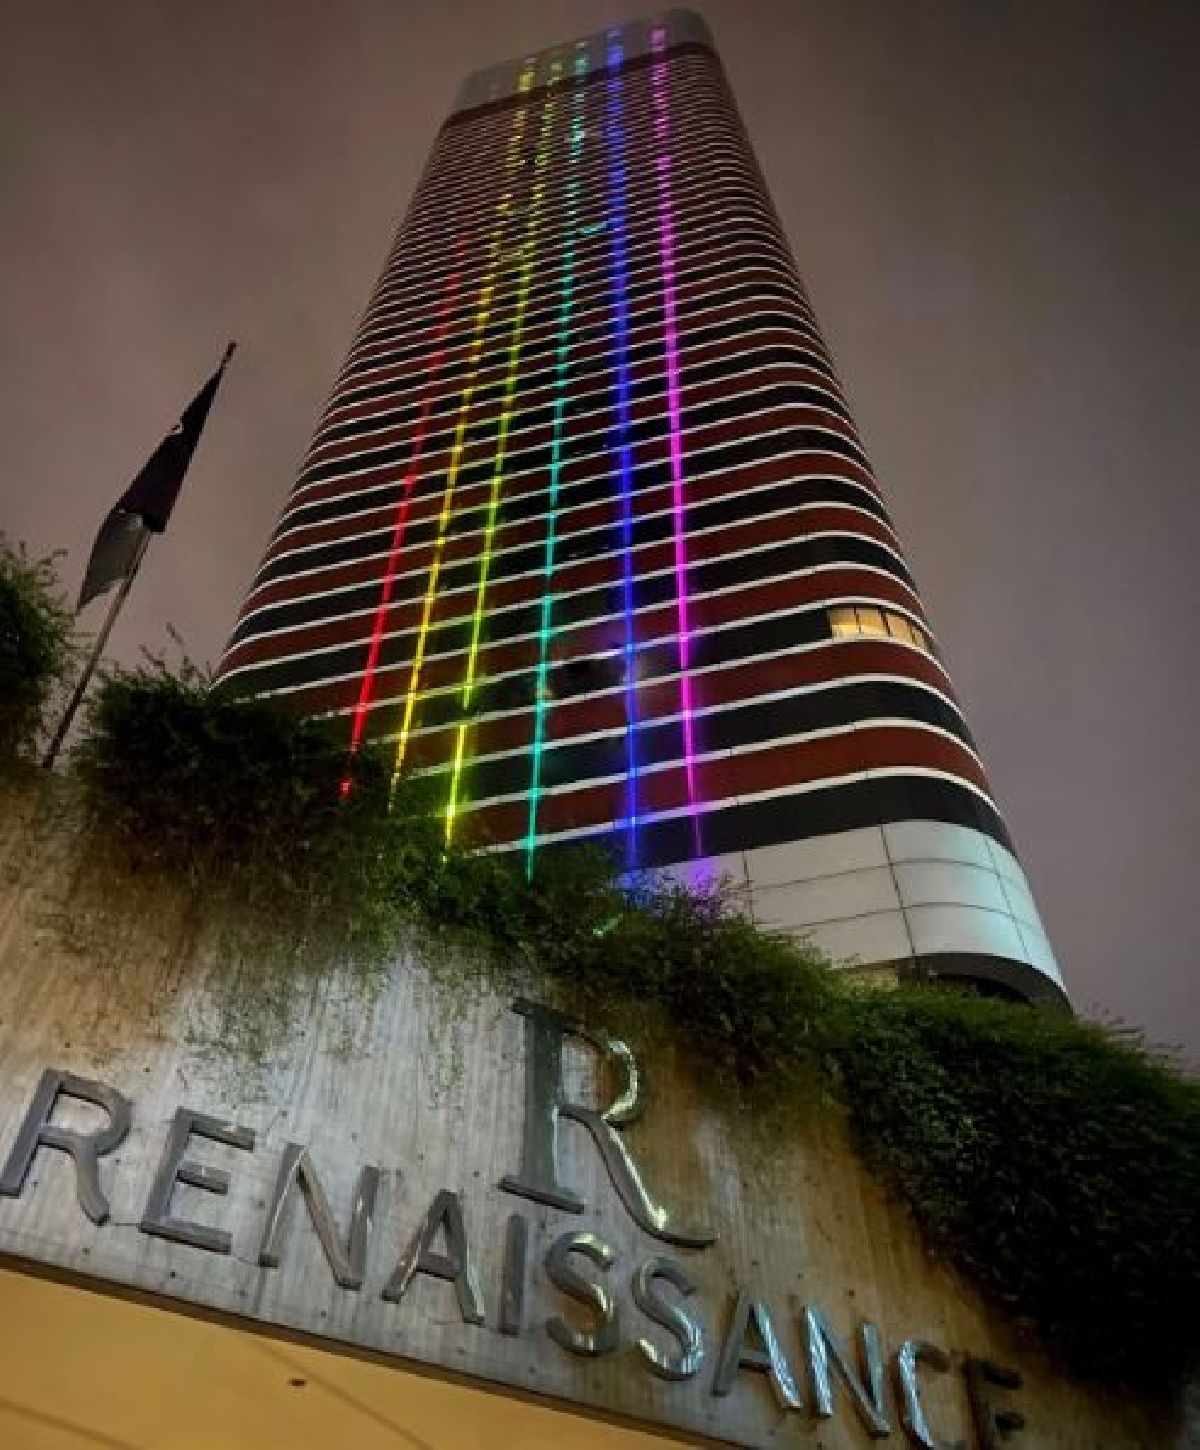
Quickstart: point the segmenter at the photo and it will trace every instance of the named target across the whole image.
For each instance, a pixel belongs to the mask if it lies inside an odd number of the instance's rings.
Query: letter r
[[[716,1240],[710,1231],[682,1227],[651,1198],[619,1131],[638,1117],[642,1106],[641,1076],[635,1058],[626,1044],[594,1032],[551,1008],[518,998],[512,1008],[524,1018],[525,1061],[525,1090],[520,1172],[501,1179],[500,1186],[505,1191],[570,1212],[581,1213],[585,1207],[581,1196],[558,1179],[559,1121],[566,1117],[585,1127],[596,1145],[613,1184],[630,1216],[643,1230],[661,1241],[687,1247],[705,1247]],[[566,1100],[563,1083],[563,1042],[568,1035],[587,1041],[614,1068],[622,1087],[608,1107],[600,1110]]]
[[[19,1197],[39,1145],[69,1153],[75,1164],[77,1198],[86,1215],[97,1225],[105,1223],[111,1210],[100,1184],[98,1158],[116,1148],[126,1136],[131,1122],[131,1104],[122,1094],[107,1085],[60,1070],[44,1070],[0,1177],[0,1196]],[[107,1112],[109,1124],[89,1134],[54,1125],[51,1120],[60,1094],[91,1103]]]

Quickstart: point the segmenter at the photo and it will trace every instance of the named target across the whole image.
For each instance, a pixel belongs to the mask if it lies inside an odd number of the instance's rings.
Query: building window
[[[932,652],[927,638],[921,629],[901,615],[872,606],[842,606],[829,609],[828,616],[833,637],[890,637],[912,645],[927,653]]]

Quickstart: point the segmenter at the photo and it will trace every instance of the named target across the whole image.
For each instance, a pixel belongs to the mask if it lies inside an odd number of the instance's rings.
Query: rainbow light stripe
[[[537,845],[537,823],[546,722],[549,654],[553,630],[554,593],[552,585],[555,557],[558,500],[562,462],[562,429],[566,403],[571,338],[569,330],[574,306],[575,241],[581,185],[577,170],[583,147],[584,92],[582,82],[589,68],[585,43],[579,43],[574,66],[576,87],[571,107],[565,205],[563,268],[557,329],[555,391],[549,472],[548,509],[543,570],[544,584],[541,606],[536,680],[534,725],[530,756],[530,776],[527,835],[525,846],[525,869],[527,878],[532,879]]]
[[[451,842],[457,812],[468,723],[467,715],[475,685],[485,605],[499,508],[504,482],[508,436],[515,413],[514,405],[521,354],[525,317],[530,297],[545,190],[544,176],[548,154],[547,145],[557,108],[557,95],[553,87],[562,77],[562,64],[557,60],[551,65],[549,98],[543,103],[534,163],[536,179],[531,191],[525,237],[522,246],[523,264],[519,279],[517,305],[512,327],[501,415],[499,422],[470,643],[460,705],[462,715],[457,732],[448,803],[445,812],[445,834],[447,843]]]
[[[607,184],[609,208],[615,347],[615,380],[617,477],[620,491],[621,521],[624,692],[626,713],[626,762],[625,865],[632,871],[638,866],[637,666],[634,617],[632,459],[630,391],[628,272],[626,215],[626,169],[624,151],[623,65],[624,53],[619,31],[610,32],[605,61],[608,69],[605,132],[609,161]]]
[[[445,340],[461,281],[464,244],[461,238],[456,242],[456,266],[443,288],[434,340],[434,348],[426,375],[426,386],[413,434],[409,464],[402,482],[385,574],[377,607],[366,662],[352,721],[350,748],[351,757],[359,749],[370,709],[376,671],[384,637],[412,499],[419,473],[429,419],[435,395],[435,385],[446,356]],[[349,775],[343,778],[341,789],[343,796],[349,794],[351,783]]]
[[[490,263],[479,293],[469,361],[468,380],[461,393],[452,450],[446,478],[433,554],[396,751],[392,782],[393,794],[403,768],[419,694],[420,680],[448,532],[453,513],[455,492],[474,395],[478,384],[479,369],[501,262],[514,192],[513,177],[524,135],[528,107],[520,106],[515,114],[505,153],[505,189],[497,208],[490,245]],[[518,81],[518,93],[526,93],[531,87],[534,73],[532,63],[527,63]]]
[[[653,130],[658,151],[655,161],[659,222],[666,389],[672,493],[674,562],[676,585],[680,704],[686,780],[695,854],[703,855],[698,809],[696,763],[690,671],[691,634],[688,615],[688,599],[685,486],[684,481],[674,249],[674,219],[671,181],[670,122],[665,29],[655,28],[650,35],[654,60],[651,73]]]
[[[529,320],[551,186],[561,185],[562,202],[547,489],[524,839],[525,873],[532,878],[537,854],[552,692],[551,655],[556,629],[561,482],[565,465],[580,256],[580,216],[586,199],[582,169],[593,53],[581,41],[565,81],[565,61],[556,57],[536,80],[536,62],[527,60],[517,81],[518,105],[507,137],[501,193],[492,215],[485,274],[480,283],[435,532],[396,743],[393,790],[409,754],[423,701],[433,695],[458,696],[453,748],[446,766],[445,839],[450,844],[467,808],[472,714],[484,672],[486,621],[513,435],[520,415],[520,382]],[[669,88],[665,31],[651,30],[647,87],[634,89],[620,30],[608,31],[597,81],[603,139],[603,228],[606,232],[612,425],[610,449],[620,598],[624,776],[612,826],[627,871],[640,867],[641,783],[637,594],[632,264],[628,217],[630,170],[628,147],[629,106],[649,104],[654,139],[653,174],[671,502],[680,727],[689,816],[696,853],[702,855],[689,600],[686,492]],[[504,368],[466,655],[460,682],[424,687],[425,663],[432,645],[450,536],[461,511],[459,484],[468,439],[479,414],[485,367],[495,376],[502,358]],[[465,274],[461,239],[455,268],[442,299],[437,335],[396,518],[365,670],[352,720],[351,754],[368,730],[375,684],[434,392],[445,354],[445,333]],[[507,343],[488,340],[498,325],[502,286],[511,306]],[[528,193],[521,164],[537,125]],[[564,85],[572,87],[569,108],[560,101]],[[542,103],[534,119],[535,90]]]

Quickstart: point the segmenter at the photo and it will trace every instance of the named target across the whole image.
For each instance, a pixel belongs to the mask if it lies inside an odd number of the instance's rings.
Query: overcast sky
[[[1200,413],[1196,57],[1200,52],[1200,4],[1154,0],[714,0],[701,4],[717,42],[1078,1008],[1124,1018],[1200,1058],[1200,784],[1196,762],[1200,520],[1193,438]],[[118,659],[164,643],[169,620],[196,659],[215,661],[434,134],[464,72],[647,12],[648,5],[561,0],[423,0],[0,0],[0,241],[5,269],[0,295],[0,527],[40,552],[63,547],[72,591],[101,518],[233,336],[241,344],[168,535],[155,543],[112,647]]]

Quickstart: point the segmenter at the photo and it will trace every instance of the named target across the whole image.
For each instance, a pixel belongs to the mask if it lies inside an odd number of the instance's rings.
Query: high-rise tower
[[[806,930],[838,957],[990,982],[1030,997],[1062,997],[1053,959],[703,21],[678,10],[482,72],[468,79],[439,137],[221,663],[229,684],[340,720],[352,750],[369,738],[389,741],[397,764],[438,773],[448,835],[522,853],[527,869],[562,842],[603,839],[633,868],[700,862],[743,883],[764,925]]]

